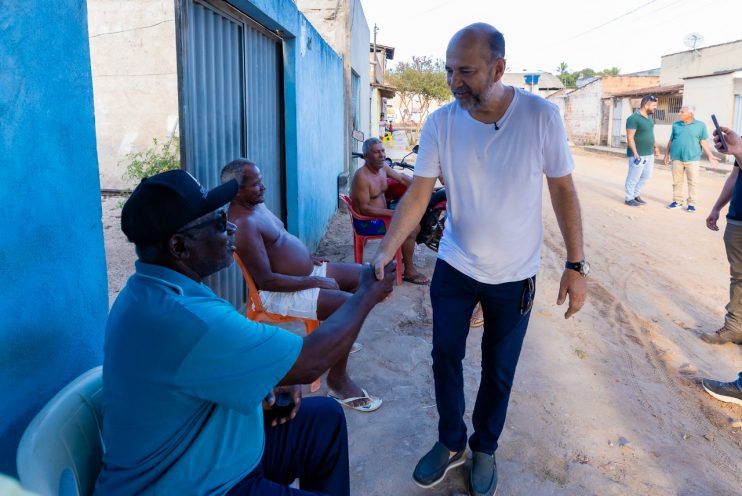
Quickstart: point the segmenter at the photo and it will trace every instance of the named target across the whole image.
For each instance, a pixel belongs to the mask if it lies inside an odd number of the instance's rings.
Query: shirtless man
[[[236,178],[240,186],[228,209],[228,219],[238,227],[235,236],[237,252],[259,289],[262,301],[268,310],[274,313],[312,319],[325,320],[351,296],[358,284],[362,266],[358,264],[334,263],[311,255],[306,246],[296,237],[286,231],[282,222],[264,204],[265,187],[262,182],[262,175],[257,165],[245,159],[237,159],[226,165],[221,172],[222,183]],[[368,412],[378,409],[382,403],[381,399],[370,395],[352,381],[347,372],[348,354],[329,370],[327,377],[329,395],[344,405],[359,411]]]
[[[387,207],[385,195],[387,188],[387,178],[392,178],[409,187],[411,183],[411,178],[395,171],[385,163],[385,152],[382,142],[377,138],[370,138],[363,143],[362,151],[365,161],[364,165],[355,172],[351,186],[351,198],[355,209],[362,215],[381,217],[391,217],[394,212]],[[402,254],[404,267],[403,280],[416,284],[429,284],[429,279],[416,268],[413,261],[413,257],[416,237],[420,230],[419,224],[410,234],[402,245]]]

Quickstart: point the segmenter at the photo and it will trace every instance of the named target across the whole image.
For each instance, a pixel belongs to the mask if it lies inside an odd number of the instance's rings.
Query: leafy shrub
[[[138,183],[146,177],[150,177],[159,173],[180,168],[179,138],[175,136],[162,143],[153,137],[153,146],[145,151],[128,154],[126,157],[128,161],[126,168],[125,178],[133,180]]]

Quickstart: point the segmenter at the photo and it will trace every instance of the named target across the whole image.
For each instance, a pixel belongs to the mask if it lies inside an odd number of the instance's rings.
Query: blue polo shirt
[[[103,372],[103,440],[105,448],[102,470],[94,494],[222,495],[254,469],[261,459],[264,447],[264,428],[261,401],[295,363],[302,346],[302,338],[281,329],[249,321],[228,302],[217,297],[208,287],[165,267],[136,262],[136,270],[112,307],[106,327]]]
[[[670,139],[672,141],[670,155],[671,160],[676,160],[684,162],[695,161],[700,161],[702,150],[700,142],[709,138],[706,126],[703,122],[695,119],[687,124],[681,121],[677,121],[673,124]]]

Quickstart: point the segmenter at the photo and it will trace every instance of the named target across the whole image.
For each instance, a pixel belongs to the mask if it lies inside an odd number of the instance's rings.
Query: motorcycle
[[[416,244],[423,244],[437,253],[445,224],[447,199],[446,198],[445,187],[435,189],[420,223],[421,229],[416,238]],[[406,191],[406,187],[394,179],[388,178],[388,187],[385,195],[389,208],[394,208]],[[407,157],[418,152],[420,145],[415,145],[410,153],[406,154],[401,160],[397,162],[393,161],[389,158],[385,159],[390,168],[397,168],[403,170],[414,171],[414,166],[406,162]]]
[[[421,229],[416,238],[416,244],[423,244],[437,253],[445,224],[447,202],[446,197],[445,186],[435,189],[420,223]],[[388,208],[394,209],[401,198],[405,193],[407,189],[405,185],[391,178],[387,178],[388,185],[385,195]],[[385,161],[390,168],[403,170],[414,171],[414,166],[406,162],[407,157],[418,152],[420,145],[415,145],[410,153],[406,154],[401,160],[396,162],[387,157]],[[363,158],[363,154],[356,152],[352,152],[352,158]]]

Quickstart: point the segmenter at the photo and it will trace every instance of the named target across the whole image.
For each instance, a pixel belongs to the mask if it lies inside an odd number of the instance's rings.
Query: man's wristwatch
[[[571,262],[567,261],[564,268],[574,270],[580,273],[584,277],[588,277],[590,270],[590,266],[588,262],[584,260],[577,262]]]

